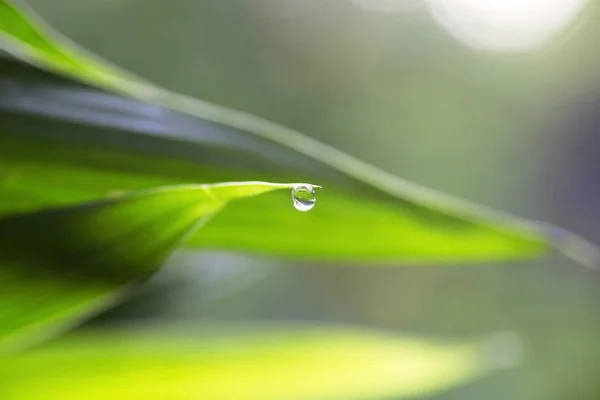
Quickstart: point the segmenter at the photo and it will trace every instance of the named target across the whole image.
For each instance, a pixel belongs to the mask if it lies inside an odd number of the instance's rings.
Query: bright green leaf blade
[[[491,346],[491,342],[455,342],[433,341],[349,328],[300,328],[249,330],[238,325],[186,331],[165,331],[160,327],[129,330],[77,332],[15,356],[0,359],[0,398],[7,400],[59,399],[170,400],[214,399],[227,400],[327,400],[376,399],[421,396],[449,388],[481,376],[497,366],[489,355],[515,353],[515,342]]]
[[[352,262],[376,261],[383,262],[431,262],[443,263],[535,257],[543,254],[548,247],[537,231],[515,227],[513,223],[501,220],[494,222],[475,216],[468,219],[439,213],[408,203],[401,207],[395,202],[356,196],[327,186],[327,190],[318,191],[315,209],[307,213],[299,213],[291,206],[291,199],[283,201],[278,193],[269,194],[228,206],[214,221],[190,237],[185,246],[195,248],[232,249],[289,256],[325,259],[342,259]],[[0,175],[4,171],[4,179],[0,179],[0,212],[26,211],[46,206],[89,200],[115,192],[194,181],[235,178],[230,175],[219,176],[218,170],[181,162],[173,162],[119,152],[63,146],[58,143],[51,146],[39,141],[19,141],[13,138],[2,139],[0,134]]]
[[[283,188],[290,189],[294,185],[255,182],[207,185],[182,185],[129,194],[67,208],[53,209],[30,214],[14,215],[0,218],[0,347],[18,344],[34,339],[36,335],[57,329],[109,304],[126,288],[143,280],[156,271],[173,249],[204,221],[216,213],[230,201]]]
[[[253,251],[265,251],[286,255],[354,259],[383,259],[387,261],[452,262],[527,258],[545,253],[554,245],[569,255],[587,264],[596,265],[598,258],[597,250],[581,239],[561,230],[533,227],[489,210],[451,198],[407,182],[288,128],[257,117],[163,90],[88,54],[36,19],[31,12],[25,13],[8,0],[0,0],[0,45],[13,54],[42,68],[121,94],[253,134],[312,158],[370,187],[378,199],[385,198],[379,207],[374,201],[332,191],[331,199],[319,202],[321,214],[315,213],[304,219],[294,216],[281,225],[288,218],[279,212],[269,227],[271,234],[250,239],[247,235],[231,237],[240,218],[249,224],[266,219],[257,202],[254,213],[232,208],[211,231],[191,239],[189,245],[196,246],[202,244]],[[285,232],[299,223],[317,236],[305,235],[301,238],[286,238]],[[264,206],[268,213],[275,216],[274,209]]]

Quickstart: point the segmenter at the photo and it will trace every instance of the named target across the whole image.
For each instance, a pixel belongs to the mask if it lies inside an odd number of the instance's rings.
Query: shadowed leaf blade
[[[289,189],[294,185],[257,182],[207,185],[185,185],[132,193],[76,206],[8,216],[0,218],[0,348],[25,342],[74,322],[90,313],[109,305],[122,295],[123,290],[142,281],[158,269],[171,251],[192,232],[232,200],[256,195],[283,188]]]

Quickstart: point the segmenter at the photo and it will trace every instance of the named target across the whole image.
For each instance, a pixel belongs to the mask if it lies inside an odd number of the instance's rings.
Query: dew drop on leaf
[[[308,211],[314,207],[316,200],[315,192],[313,187],[309,185],[296,185],[292,190],[292,194],[293,204],[296,209],[300,211]]]

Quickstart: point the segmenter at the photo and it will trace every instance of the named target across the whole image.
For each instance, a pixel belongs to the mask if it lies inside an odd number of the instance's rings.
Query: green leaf
[[[265,252],[284,256],[313,257],[324,259],[345,259],[349,261],[375,260],[391,262],[399,259],[418,262],[422,260],[442,262],[492,260],[540,255],[546,246],[537,236],[500,223],[488,225],[487,221],[474,217],[469,220],[448,216],[409,204],[399,209],[397,204],[350,195],[345,192],[329,188],[317,194],[317,205],[309,213],[299,213],[287,202],[276,196],[267,195],[229,206],[210,224],[190,237],[185,246],[196,248],[223,248]],[[214,168],[204,168],[182,162],[168,162],[156,158],[137,156],[121,152],[52,145],[37,141],[19,141],[13,138],[2,141],[0,136],[0,171],[5,171],[4,179],[0,181],[0,190],[3,200],[0,204],[0,212],[28,211],[49,205],[70,204],[93,199],[114,192],[187,182],[250,177],[223,173]]]
[[[183,185],[114,196],[107,199],[66,208],[51,209],[34,213],[6,216],[0,219],[0,350],[22,344],[62,328],[114,302],[128,288],[142,281],[156,271],[174,248],[192,232],[232,200],[248,197],[284,188],[290,189],[295,185],[256,182],[207,185]]]
[[[511,353],[515,356],[515,342],[497,343],[492,341],[452,342],[419,339],[350,328],[333,328],[295,327],[258,330],[241,326],[214,326],[202,329],[172,330],[150,326],[142,329],[76,332],[13,357],[6,357],[0,365],[0,397],[5,400],[62,399],[118,399],[128,400],[158,398],[162,400],[211,399],[233,400],[252,399],[271,400],[372,399],[422,396],[452,387],[481,376],[501,366],[490,356]]]
[[[212,247],[264,252],[297,257],[366,261],[435,263],[477,262],[491,260],[524,259],[544,255],[554,246],[584,263],[595,266],[599,257],[596,248],[573,234],[548,226],[521,221],[484,208],[446,196],[400,179],[291,129],[254,116],[164,90],[105,62],[79,48],[45,25],[28,10],[19,9],[12,1],[0,0],[0,45],[10,53],[41,68],[126,96],[252,134],[264,141],[295,152],[346,178],[351,184],[341,189],[337,178],[309,216],[300,216],[265,198],[243,207],[230,207],[217,222],[191,238],[185,245],[193,247]],[[28,149],[20,144],[19,162],[5,166],[6,176],[20,182],[22,192],[30,190],[42,195],[35,201],[39,206],[93,197],[95,191],[84,182],[72,187],[59,182],[56,187],[66,193],[47,193],[33,182],[41,183],[41,179],[27,173],[45,169],[62,168],[62,177],[77,172],[64,166],[69,161],[52,159],[53,149]],[[123,185],[121,179],[127,175],[105,170],[111,166],[86,166],[89,177],[98,176],[105,185],[104,191]],[[44,154],[54,165],[43,165],[28,156],[29,151]],[[28,197],[28,193],[10,192],[4,184],[4,193],[16,202]],[[129,166],[140,167],[129,155],[116,155]],[[289,236],[299,226],[311,235]],[[255,230],[259,224],[261,234],[250,236],[242,229]],[[139,176],[139,182],[129,181],[132,186],[151,182]],[[67,158],[75,156],[65,149],[63,156]],[[187,138],[190,144],[197,145],[197,139]],[[179,174],[174,180],[182,181]],[[47,202],[38,200],[45,197]]]

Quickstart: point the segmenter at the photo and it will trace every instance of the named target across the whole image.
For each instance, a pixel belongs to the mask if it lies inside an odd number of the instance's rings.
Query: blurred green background
[[[550,221],[600,243],[600,136],[600,57],[597,52],[600,16],[599,3],[580,0],[528,1],[410,0],[170,0],[28,0],[29,4],[59,31],[106,59],[166,88],[261,116],[296,129],[409,180],[529,219]],[[600,398],[600,355],[599,276],[559,256],[534,262],[446,268],[367,268],[282,261],[274,258],[217,253],[201,255],[179,252],[170,259],[168,267],[132,299],[89,323],[98,325],[157,318],[168,320],[286,320],[337,322],[373,326],[404,332],[466,337],[501,331],[518,331],[525,344],[524,365],[435,396],[429,399],[507,399],[552,400]]]

